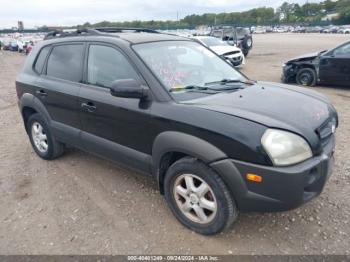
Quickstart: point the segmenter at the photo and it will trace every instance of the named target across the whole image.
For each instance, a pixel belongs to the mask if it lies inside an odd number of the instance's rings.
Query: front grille
[[[235,58],[231,58],[230,57],[231,61],[235,62],[239,62],[243,59],[241,57],[237,57]]]
[[[222,55],[227,56],[232,55],[240,53],[240,51],[231,51],[233,52],[228,52]]]

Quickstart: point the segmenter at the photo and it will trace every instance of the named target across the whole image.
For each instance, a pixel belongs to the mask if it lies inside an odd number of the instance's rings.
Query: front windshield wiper
[[[219,81],[216,81],[205,83],[206,87],[208,85],[213,85],[218,84],[223,85],[233,83],[239,83],[249,85],[253,85],[257,82],[251,80],[247,80],[233,79],[223,79]]]
[[[169,92],[178,92],[186,90],[186,91],[193,92],[198,92],[202,93],[213,94],[217,93],[217,90],[205,86],[193,85],[190,85],[186,86],[174,87],[169,90]]]
[[[193,85],[187,85],[189,86],[180,87],[176,87],[172,88],[168,91],[173,92],[174,92],[186,90],[190,92],[199,92],[204,93],[213,94],[223,91],[235,90],[242,89],[244,88],[240,86],[226,86],[222,88],[221,86],[221,88],[205,86]]]

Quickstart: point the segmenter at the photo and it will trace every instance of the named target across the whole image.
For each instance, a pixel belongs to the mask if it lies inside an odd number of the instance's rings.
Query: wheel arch
[[[153,169],[152,171],[157,180],[160,191],[163,194],[163,183],[166,172],[169,166],[181,158],[188,156],[196,158],[207,164],[223,159],[227,159],[227,155],[215,146],[204,140],[194,136],[180,132],[172,131],[166,131],[157,136],[153,144],[152,151]]]
[[[30,93],[26,93],[24,94],[23,94],[19,101],[19,105],[24,125],[25,125],[26,132],[28,133],[27,127],[26,123],[30,116],[35,113],[39,113],[42,115],[49,125],[51,124],[51,118],[43,103],[37,98],[31,94]]]

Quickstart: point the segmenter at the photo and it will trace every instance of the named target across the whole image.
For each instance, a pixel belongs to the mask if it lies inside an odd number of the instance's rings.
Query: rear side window
[[[38,56],[37,57],[34,68],[35,71],[40,74],[41,73],[44,66],[45,61],[50,49],[50,46],[45,46],[47,47],[42,48]]]
[[[74,82],[78,82],[82,80],[82,69],[83,53],[84,49],[82,44],[73,44],[70,45],[55,46],[52,51],[49,57],[47,65],[47,75],[57,78],[67,80]]]

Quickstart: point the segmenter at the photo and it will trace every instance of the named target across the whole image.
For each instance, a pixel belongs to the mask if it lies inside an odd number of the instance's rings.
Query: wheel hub
[[[301,79],[303,83],[308,83],[309,81],[309,76],[307,75],[303,75]]]
[[[191,195],[190,193],[189,199],[190,197],[190,201],[192,205],[197,204],[199,203],[199,199],[197,195],[193,193]]]

